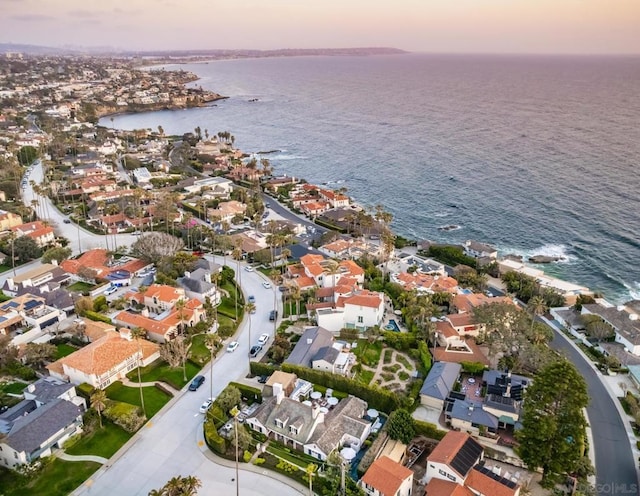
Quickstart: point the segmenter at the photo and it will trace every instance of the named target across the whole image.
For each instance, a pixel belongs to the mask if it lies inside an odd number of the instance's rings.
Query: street
[[[549,345],[564,354],[576,367],[587,383],[587,387],[590,400],[587,410],[588,418],[592,431],[595,454],[596,478],[596,491],[598,495],[636,495],[640,492],[636,464],[630,444],[636,442],[635,436],[629,435],[614,403],[605,386],[591,365],[583,356],[558,330],[554,329],[554,338]]]
[[[212,368],[207,365],[201,373],[206,377],[205,383],[195,392],[189,392],[185,386],[178,396],[136,434],[132,446],[124,453],[116,456],[73,494],[78,495],[147,495],[151,489],[162,487],[171,477],[192,475],[198,477],[202,482],[201,494],[215,494],[226,495],[235,493],[235,469],[218,465],[206,458],[202,451],[205,447],[198,444],[204,416],[197,411],[205,399],[219,394],[229,381],[247,376],[249,368],[248,351],[261,333],[267,333],[273,338],[273,323],[269,321],[269,313],[273,308],[273,295],[277,288],[274,284],[269,290],[261,284],[267,279],[258,272],[247,272],[242,267],[237,276],[242,277],[242,285],[246,295],[253,295],[256,299],[256,313],[245,317],[237,334],[226,342]],[[283,496],[299,494],[297,490],[270,477],[242,470],[239,477],[241,492],[244,496],[275,494]],[[237,340],[240,346],[232,353],[225,352],[227,342]],[[222,257],[215,257],[216,263],[222,263]],[[249,334],[249,317],[251,321],[251,338]],[[230,267],[237,269],[234,261]]]

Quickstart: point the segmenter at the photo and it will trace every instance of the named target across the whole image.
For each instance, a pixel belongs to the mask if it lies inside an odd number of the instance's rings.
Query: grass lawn
[[[375,373],[374,371],[366,370],[363,369],[355,375],[355,380],[363,384],[367,384],[367,385],[371,383],[374,377]]]
[[[197,374],[201,368],[188,360],[186,364],[186,368],[187,382],[183,378],[183,372],[182,367],[176,368],[171,368],[163,359],[158,359],[145,367],[141,369],[141,378],[142,382],[147,382],[162,381],[179,390]],[[126,376],[132,381],[137,383],[138,379],[137,371],[133,370]]]
[[[107,397],[114,400],[134,405],[141,406],[139,388],[135,387],[129,387],[125,386],[120,382],[115,382],[106,389]],[[152,417],[172,398],[156,387],[142,387],[147,418]]]
[[[211,357],[211,353],[209,349],[205,345],[205,339],[206,335],[203,334],[199,334],[192,339],[191,354],[191,359],[198,363],[203,364],[203,365],[209,361]],[[215,357],[215,350],[214,355]]]
[[[56,360],[64,357],[69,355],[74,352],[78,349],[74,347],[64,343],[63,343],[56,345],[57,350],[55,356]]]
[[[28,386],[21,382],[11,382],[9,383],[0,383],[0,393],[6,394],[8,393],[17,394],[21,394],[23,390]]]
[[[25,482],[9,470],[0,473],[0,493],[6,496],[41,495],[54,496],[66,496],[78,487],[100,468],[100,464],[92,462],[69,462],[58,459],[54,459],[45,466],[40,473]]]
[[[379,362],[382,350],[382,342],[378,341],[371,343],[364,339],[360,339],[356,348],[352,350],[360,362],[371,367],[376,367]]]
[[[81,292],[87,292],[93,289],[96,286],[89,283],[84,282],[80,281],[78,281],[66,287],[70,291]]]
[[[65,450],[66,453],[73,455],[94,455],[109,458],[129,440],[132,435],[116,425],[113,424],[103,418],[103,427],[101,430],[98,425],[95,431],[88,435],[81,438],[72,446]]]
[[[0,273],[2,273],[6,271],[11,270],[12,267],[6,265],[0,264]]]

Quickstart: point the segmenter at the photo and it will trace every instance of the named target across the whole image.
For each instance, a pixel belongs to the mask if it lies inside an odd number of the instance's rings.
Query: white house
[[[634,310],[621,305],[617,307],[597,304],[588,304],[582,306],[582,314],[591,314],[598,315],[605,322],[612,326],[615,332],[615,341],[622,344],[630,353],[640,356],[640,324],[639,315]]]
[[[462,432],[454,431],[449,431],[427,458],[427,470],[425,478],[428,482],[433,478],[441,479],[462,485],[473,466],[474,466],[483,459],[483,449],[481,445],[467,434]]]

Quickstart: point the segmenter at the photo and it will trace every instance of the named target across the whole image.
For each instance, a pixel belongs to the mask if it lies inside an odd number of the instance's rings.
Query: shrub
[[[143,416],[139,414],[139,409],[137,406],[122,402],[112,400],[108,400],[106,408],[103,413],[104,417],[110,420],[115,424],[121,427],[126,431],[132,433],[137,431],[141,427],[145,420]]]
[[[252,403],[256,402],[261,403],[262,401],[262,393],[260,389],[254,387],[239,383],[235,382],[230,382],[228,386],[234,386],[241,392],[242,398]]]
[[[261,465],[265,463],[266,459],[261,457],[258,457],[253,461],[254,465]]]
[[[245,463],[249,463],[250,459],[251,461],[252,453],[250,452],[245,450],[243,454],[243,459]]]
[[[216,429],[218,429],[224,425],[229,419],[227,415],[223,411],[221,407],[214,402],[214,403],[211,407],[207,413],[207,418],[212,421]]]
[[[90,401],[91,396],[95,390],[95,388],[91,385],[87,383],[83,383],[75,387],[78,394],[88,401]]]
[[[112,320],[108,317],[98,313],[90,310],[86,310],[83,315],[91,320],[103,322],[110,324],[112,324]]]
[[[461,364],[463,371],[470,374],[477,375],[483,372],[486,368],[485,364],[478,362],[464,362],[464,360]]]
[[[434,424],[414,419],[414,424],[416,435],[422,435],[428,438],[440,440],[446,435],[446,431],[441,430]]]
[[[225,439],[219,435],[216,427],[213,422],[208,421],[204,423],[204,436],[208,446],[216,453],[220,455],[225,455],[227,450],[227,444]]]

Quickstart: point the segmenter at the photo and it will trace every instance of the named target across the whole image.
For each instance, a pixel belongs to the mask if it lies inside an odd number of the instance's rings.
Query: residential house
[[[69,355],[58,360],[47,366],[51,376],[77,384],[87,383],[96,388],[103,389],[115,382],[124,378],[126,374],[138,366],[145,366],[159,358],[159,345],[143,339],[137,340],[126,339],[116,332],[107,332],[102,337]]]
[[[293,350],[285,362],[294,365],[298,365],[323,371],[344,375],[348,374],[351,366],[355,361],[354,355],[348,351],[344,343],[335,341],[334,336],[331,332],[321,327],[309,327],[304,332],[300,339],[296,344]]]
[[[270,190],[276,193],[281,188],[299,183],[299,180],[292,176],[283,176],[281,177],[275,177],[264,182],[263,181],[263,185],[265,190]]]
[[[438,292],[444,292],[453,294],[457,294],[458,290],[458,284],[457,280],[446,275],[437,275],[425,274],[417,272],[412,273],[402,272],[391,277],[393,281],[401,285],[408,291],[415,290],[420,293],[432,294]]]
[[[286,397],[290,397],[295,389],[297,378],[296,374],[284,372],[277,369],[268,379],[263,388],[263,397],[267,397],[274,396],[274,385],[279,384]]]
[[[219,198],[228,198],[233,190],[233,182],[226,178],[215,176],[216,177],[194,178],[189,178],[181,182],[176,186],[180,187],[189,193],[199,193],[204,190],[207,190]]]
[[[432,478],[447,480],[462,485],[473,467],[482,461],[484,452],[482,446],[470,436],[466,433],[455,431],[449,431],[442,439],[427,458],[427,468],[425,478],[429,482]]]
[[[343,399],[325,414],[317,403],[309,405],[286,397],[280,385],[276,384],[274,388],[275,396],[265,399],[262,404],[246,422],[251,428],[283,443],[291,448],[299,450],[321,461],[325,461],[331,452],[345,445],[349,445],[358,451],[371,430],[371,423],[364,419],[367,405],[364,401],[352,396]]]
[[[132,277],[138,276],[154,265],[139,259],[126,256],[116,259],[112,258],[106,249],[99,248],[86,251],[78,257],[73,259],[64,260],[60,265],[64,271],[80,278],[82,273],[89,269],[94,273],[96,278],[105,279],[123,285],[130,285]]]
[[[22,224],[22,219],[19,215],[0,209],[0,231],[5,231],[9,230],[14,227],[18,226]]]
[[[203,303],[208,297],[213,305],[217,305],[220,300],[220,294],[215,283],[212,280],[212,275],[221,272],[222,268],[219,264],[214,264],[213,271],[207,267],[200,264],[201,266],[196,265],[196,268],[190,272],[185,270],[184,277],[178,279],[179,285],[185,290],[186,296],[197,299]],[[203,259],[199,259],[204,261],[208,267],[209,262]]]
[[[223,202],[219,202],[217,209],[209,208],[207,211],[207,215],[210,220],[216,218],[223,222],[231,222],[234,217],[239,216],[244,216],[247,208],[246,204],[233,200]]]
[[[44,298],[36,296],[26,293],[6,301],[0,305],[0,312],[9,313],[15,312],[21,316],[25,324],[31,327],[35,330],[41,330],[66,318],[66,313],[62,310],[46,305]]]
[[[34,240],[37,245],[41,248],[55,242],[55,236],[53,228],[49,226],[45,226],[44,222],[38,221],[18,225],[10,229],[15,233],[17,237],[26,236]]]
[[[370,496],[411,496],[413,485],[413,471],[385,456],[381,456],[372,463],[360,481],[359,484],[366,494]]]
[[[493,247],[487,244],[482,243],[471,240],[467,240],[464,245],[465,253],[467,255],[476,258],[486,258],[497,259],[497,250]]]
[[[46,284],[54,283],[61,284],[67,283],[70,279],[69,275],[65,273],[65,271],[55,264],[44,264],[36,268],[30,270],[19,275],[7,278],[2,288],[3,292],[7,295],[12,296],[16,296],[21,289],[26,288],[33,288],[40,287]]]
[[[15,468],[19,465],[29,463],[41,457],[50,455],[53,448],[61,446],[70,437],[80,432],[82,424],[82,413],[86,408],[86,401],[76,394],[74,386],[52,377],[40,378],[24,390],[24,399],[0,415],[0,432],[5,435],[0,441],[0,463],[9,468]]]
[[[640,356],[640,325],[639,314],[636,309],[622,305],[616,307],[597,304],[588,304],[582,306],[581,314],[590,314],[599,316],[601,319],[612,327],[615,333],[615,341],[623,345],[627,351],[635,355]]]
[[[432,351],[435,359],[439,361],[462,363],[463,362],[478,362],[486,365],[490,365],[489,360],[475,342],[474,338],[467,339],[465,335],[460,335],[448,320],[436,322],[434,335],[435,345]]]
[[[363,332],[372,327],[379,326],[383,320],[384,314],[384,297],[383,293],[362,290],[360,291],[355,291],[346,296],[340,296],[335,303],[329,307],[323,308],[319,307],[315,309],[315,318],[319,326],[323,327],[334,333],[338,333],[343,328],[352,328]],[[308,304],[306,308],[310,308]]]
[[[502,303],[508,303],[515,306],[515,304],[511,298],[505,296],[503,297],[490,297],[481,293],[461,293],[454,296],[450,307],[457,313],[473,313],[473,310],[477,307],[489,304]]]
[[[420,391],[421,404],[438,410],[442,410],[446,400],[453,388],[461,372],[461,365],[457,363],[437,362],[433,365],[426,378]]]

